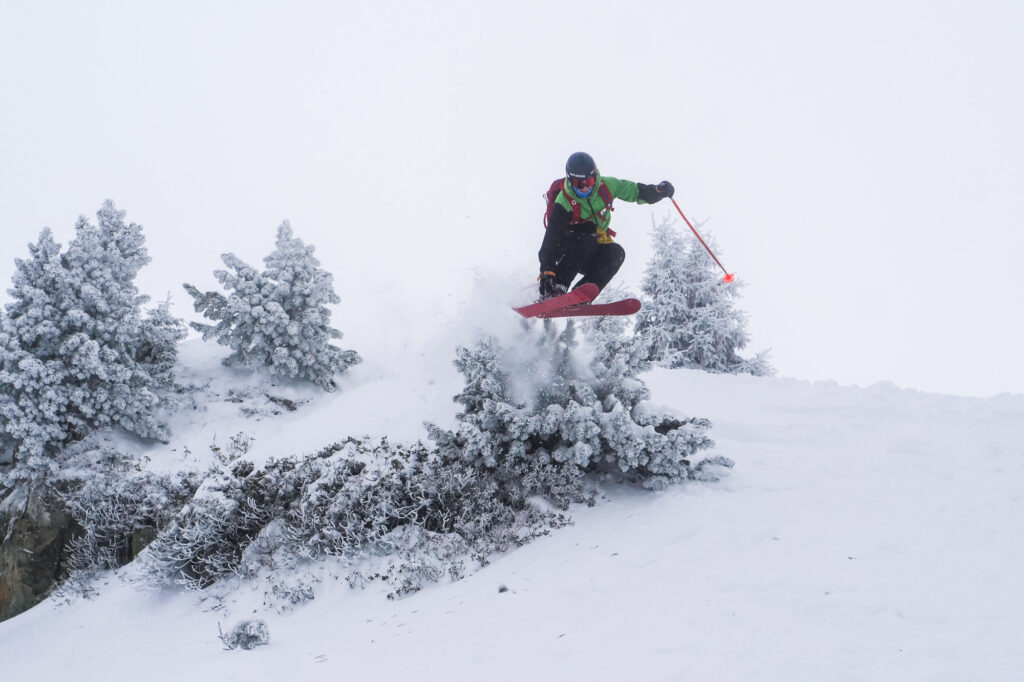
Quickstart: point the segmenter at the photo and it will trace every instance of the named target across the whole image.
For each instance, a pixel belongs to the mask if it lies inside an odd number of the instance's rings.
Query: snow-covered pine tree
[[[704,462],[692,466],[690,457],[713,443],[704,433],[711,424],[705,419],[677,418],[658,414],[645,403],[650,394],[628,360],[630,354],[623,345],[611,353],[582,351],[576,342],[574,324],[569,324],[555,338],[545,334],[504,349],[495,338],[483,338],[474,349],[458,348],[455,365],[466,378],[466,387],[455,399],[464,406],[454,432],[427,425],[442,454],[465,461],[477,461],[493,469],[515,461],[532,462],[587,471],[613,466],[648,487],[659,488],[674,482],[701,476]]]
[[[141,225],[124,223],[125,211],[119,211],[109,199],[97,213],[97,223],[94,227],[82,217],[76,227],[76,235],[62,259],[71,273],[78,303],[69,314],[66,345],[88,348],[88,360],[68,365],[74,380],[71,387],[69,419],[76,433],[83,434],[95,428],[117,426],[145,438],[167,438],[166,428],[155,420],[154,412],[161,402],[154,380],[136,358],[142,329],[142,306],[149,298],[140,294],[134,282],[139,271],[151,260],[145,248]]]
[[[648,342],[653,361],[671,368],[689,367],[724,373],[748,373],[758,376],[771,375],[774,371],[769,362],[767,351],[758,352],[752,360],[740,357],[737,352],[748,344],[749,339],[746,329],[747,315],[734,306],[742,284],[722,282],[717,265],[700,243],[693,236],[683,237],[666,221],[653,229],[654,253],[646,268],[641,288],[646,298],[643,309],[637,315],[635,331]],[[717,247],[711,234],[704,234],[705,241],[712,250],[717,252]]]
[[[16,452],[21,475],[45,474],[56,449],[99,428],[117,426],[142,437],[163,438],[167,434],[152,414],[160,402],[154,380],[137,358],[142,325],[140,308],[146,297],[140,296],[133,279],[149,260],[140,225],[124,223],[124,213],[107,200],[98,212],[96,226],[81,217],[76,226],[76,236],[62,255],[48,228],[43,230],[37,244],[30,246],[31,260],[17,260],[13,287],[9,292],[13,301],[7,305],[0,333],[0,439]]]
[[[60,262],[61,245],[54,241],[51,231],[47,228],[42,230],[37,243],[29,245],[30,259],[16,259],[12,288],[7,291],[12,299],[0,317],[0,450],[24,473],[41,474],[49,470],[50,463],[47,457],[51,444],[64,442],[69,435],[60,417],[67,401],[62,386],[68,370],[61,355],[62,329],[68,302],[72,297],[70,274]]]
[[[314,248],[294,237],[289,223],[285,221],[278,229],[276,250],[264,259],[268,269],[262,272],[229,253],[221,257],[230,270],[217,270],[213,274],[228,292],[227,296],[212,291],[201,292],[191,284],[183,285],[195,301],[195,310],[217,324],[191,324],[206,339],[212,338],[234,351],[225,361],[227,365],[269,370],[274,375],[310,381],[329,391],[336,387],[334,376],[361,360],[356,351],[339,349],[330,343],[331,339],[341,339],[341,333],[329,326],[330,312],[326,305],[340,301],[333,288],[332,275],[319,267],[319,262],[313,255]]]
[[[331,313],[327,306],[341,302],[333,287],[333,276],[319,267],[321,262],[313,256],[315,248],[294,236],[289,221],[284,221],[278,228],[275,250],[264,259],[266,266],[265,275],[275,284],[274,301],[280,309],[275,330],[275,347],[271,359],[271,371],[276,374],[307,380],[317,384],[326,390],[335,389],[334,376],[360,361],[358,354],[352,350],[343,350],[331,345],[331,339],[341,339],[342,333],[330,326]]]
[[[141,323],[139,338],[136,348],[136,359],[154,381],[154,385],[162,389],[170,390],[175,387],[174,367],[178,358],[178,344],[187,337],[187,328],[183,320],[172,315],[170,311],[170,296],[167,299],[148,311]]]
[[[193,328],[203,334],[204,340],[214,339],[219,343],[228,347],[233,351],[223,362],[228,366],[260,368],[266,366],[264,349],[269,342],[262,330],[261,319],[264,314],[262,304],[265,298],[264,290],[272,287],[257,269],[247,264],[232,253],[221,254],[221,259],[230,270],[215,270],[213,275],[229,293],[228,297],[216,291],[201,292],[194,286],[185,282],[184,288],[194,300],[194,309],[208,319],[216,321],[216,324],[190,323]]]
[[[595,357],[592,363],[595,372],[598,376],[608,373],[620,377],[636,377],[641,373],[649,370],[652,364],[649,338],[632,332],[632,319],[626,316],[596,316],[579,318],[580,331],[590,347],[594,349]],[[601,299],[618,300],[626,298],[638,298],[635,292],[612,284],[601,292]],[[623,381],[621,385],[625,387],[627,382]]]

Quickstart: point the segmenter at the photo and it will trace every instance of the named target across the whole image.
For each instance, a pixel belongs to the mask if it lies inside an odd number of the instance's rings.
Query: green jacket
[[[583,222],[590,221],[596,226],[599,242],[611,241],[606,232],[611,221],[611,214],[598,190],[600,183],[604,182],[613,198],[640,204],[648,203],[640,197],[640,191],[637,182],[598,175],[595,189],[590,196],[584,199],[579,198],[572,189],[567,178],[563,184],[563,189],[556,198],[554,203],[573,215],[573,202],[578,202],[580,206],[580,220]]]

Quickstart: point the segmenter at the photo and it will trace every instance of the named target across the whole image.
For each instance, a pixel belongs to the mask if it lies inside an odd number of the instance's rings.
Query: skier
[[[675,188],[667,181],[650,185],[600,175],[592,157],[584,152],[576,152],[567,159],[565,178],[559,191],[556,183],[550,191],[545,235],[538,255],[540,263],[539,292],[543,300],[566,292],[578,274],[584,275],[573,288],[592,282],[602,290],[617,272],[625,258],[625,250],[611,239],[615,233],[608,229],[613,198],[640,204],[653,204],[664,198],[673,196]]]

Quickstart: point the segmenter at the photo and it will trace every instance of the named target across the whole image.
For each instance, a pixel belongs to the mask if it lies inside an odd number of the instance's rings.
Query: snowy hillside
[[[1024,395],[977,399],[922,393],[885,384],[864,388],[677,370],[657,370],[645,376],[655,401],[681,413],[709,417],[715,453],[734,459],[737,466],[716,483],[688,483],[657,492],[605,482],[597,506],[572,508],[573,524],[498,557],[455,583],[444,581],[393,602],[378,583],[352,590],[334,562],[322,562],[308,577],[316,599],[289,612],[263,606],[263,592],[231,579],[200,594],[177,590],[141,591],[129,581],[131,565],[106,577],[95,598],[64,605],[53,599],[0,625],[0,659],[5,680],[64,679],[89,680],[189,679],[196,680],[520,680],[524,679],[653,680],[1007,680],[1024,678],[1024,659],[1018,642],[1024,619],[1021,445],[1024,441]],[[254,438],[253,459],[307,452],[350,434],[388,435],[394,440],[422,438],[425,418],[444,425],[453,421],[461,380],[451,365],[452,345],[432,343],[387,367],[376,361],[390,351],[383,337],[367,362],[346,374],[340,393],[326,394],[313,387],[273,386],[258,376],[218,366],[224,349],[192,340],[183,349],[184,380],[207,383],[206,402],[174,421],[172,444],[145,449],[154,468],[203,467],[210,444],[243,430]],[[225,651],[217,633],[251,616],[265,620],[271,644],[248,651]]]
[[[844,2],[635,3],[469,2],[114,2],[0,3],[0,356],[0,620],[0,682],[47,680],[574,680],[1024,681],[1024,356],[1012,340],[1023,338],[1024,91],[1014,86],[1024,59],[1024,3]],[[645,300],[625,337],[525,322],[508,309],[537,296],[544,192],[578,150],[592,155],[601,177],[674,187],[673,200],[640,206],[618,198],[612,226],[626,259],[610,284]],[[694,262],[663,226],[686,232],[683,211],[715,250],[711,281],[690,282]],[[226,651],[232,632],[250,618],[268,628],[268,645]],[[718,367],[781,378],[664,369],[705,354],[725,350]],[[188,337],[183,322],[202,322],[232,348]],[[742,286],[749,331],[726,314]],[[658,350],[663,368],[643,372]]]

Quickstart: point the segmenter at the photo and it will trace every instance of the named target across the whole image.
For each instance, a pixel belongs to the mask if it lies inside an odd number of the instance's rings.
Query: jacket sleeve
[[[556,263],[562,255],[562,242],[565,235],[572,215],[560,205],[555,203],[548,218],[548,222],[541,248],[538,254],[541,272],[548,271],[554,271]]]
[[[603,179],[614,197],[629,202],[641,204],[652,204],[661,200],[664,197],[658,193],[655,185],[637,183],[632,181],[609,177],[604,177]]]

